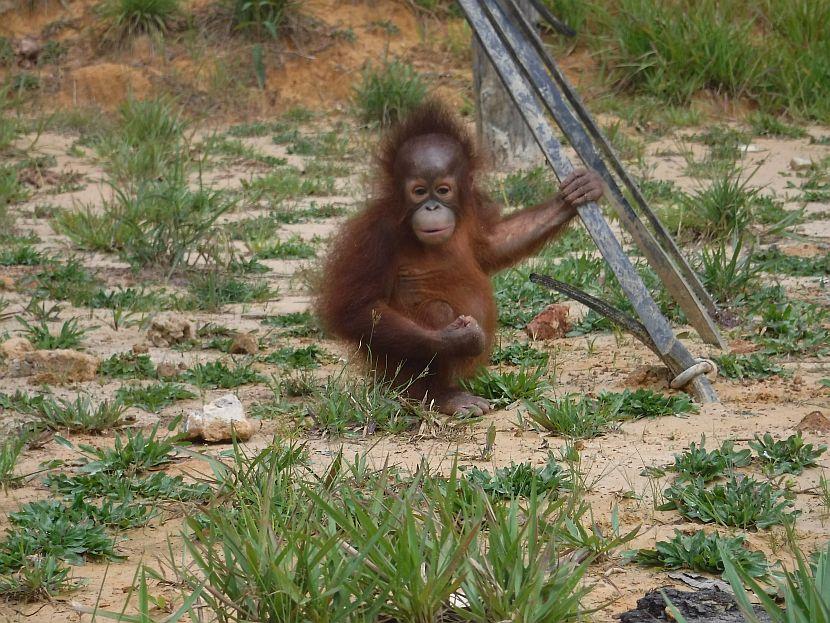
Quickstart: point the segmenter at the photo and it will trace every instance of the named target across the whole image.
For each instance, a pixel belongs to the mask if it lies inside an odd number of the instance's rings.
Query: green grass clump
[[[748,118],[749,123],[753,134],[760,136],[764,136],[786,138],[806,138],[807,132],[802,128],[792,125],[786,123],[778,117],[764,112],[754,112]]]
[[[446,621],[461,615],[473,620],[574,621],[582,615],[580,601],[587,591],[581,582],[587,567],[566,560],[554,535],[562,528],[566,514],[565,505],[551,496],[534,495],[495,504],[462,481],[455,466],[449,478],[432,476],[427,468],[413,476],[385,467],[376,472],[359,459],[351,466],[339,455],[325,471],[326,478],[309,478],[307,465],[277,446],[249,457],[237,449],[232,464],[217,466],[218,478],[234,495],[235,505],[210,507],[200,516],[190,516],[184,546],[193,565],[173,564],[178,578],[190,591],[206,585],[203,601],[211,616],[224,617],[233,603],[233,616],[248,620],[281,620],[288,611],[302,620],[355,621]],[[461,589],[469,602],[464,608],[450,597]]]
[[[764,470],[771,475],[776,476],[784,474],[801,474],[805,468],[816,466],[818,457],[822,455],[827,448],[824,444],[816,447],[809,443],[805,443],[800,432],[782,440],[774,440],[768,432],[762,437],[756,435],[754,441],[750,441],[749,445],[753,449],[764,466]]]
[[[616,420],[613,406],[609,403],[603,403],[587,398],[570,395],[555,400],[543,399],[526,403],[527,415],[534,423],[549,432],[571,438],[583,439],[596,437],[605,433]]]
[[[549,353],[534,348],[528,343],[524,343],[514,342],[507,346],[495,349],[491,356],[491,363],[498,365],[504,364],[525,367],[537,367],[546,366],[549,360]]]
[[[171,462],[173,458],[172,454],[176,447],[177,438],[173,436],[159,437],[158,432],[159,425],[157,424],[146,434],[140,430],[135,431],[129,430],[123,435],[116,435],[113,448],[101,448],[83,444],[79,445],[80,450],[88,460],[80,470],[84,473],[90,474],[103,473],[115,473],[129,475],[147,471]],[[173,428],[179,421],[174,420]]]
[[[329,196],[337,193],[337,188],[334,177],[328,176],[322,176],[310,177],[303,175],[296,169],[292,167],[283,167],[263,176],[253,177],[249,180],[241,180],[241,186],[246,198],[253,203],[263,202],[269,207],[275,207],[284,200],[310,196]]]
[[[328,377],[323,387],[315,390],[308,413],[315,429],[330,435],[359,434],[371,434],[377,431],[394,433],[408,430],[427,417],[422,404],[408,398],[404,388],[398,387],[387,381],[362,377],[356,378],[348,377],[342,372]]]
[[[102,214],[91,209],[61,212],[54,224],[58,232],[66,235],[81,248],[116,253],[135,268],[154,266],[165,268],[170,272],[206,259],[212,261],[216,259],[218,242],[215,224],[218,218],[233,208],[235,204],[224,192],[200,187],[194,190],[179,180],[144,182],[134,189],[117,187],[113,200],[106,202]]]
[[[305,369],[318,367],[325,362],[331,361],[332,357],[325,350],[313,344],[308,346],[299,348],[284,347],[270,353],[261,359],[263,362],[282,365],[292,368],[300,368]]]
[[[676,569],[683,568],[698,572],[717,574],[723,574],[725,567],[723,559],[725,554],[734,564],[740,565],[751,578],[763,578],[769,575],[770,565],[763,553],[749,550],[746,545],[746,540],[744,536],[724,537],[716,533],[708,534],[702,530],[688,536],[676,529],[673,538],[668,541],[658,541],[654,549],[639,549],[634,560],[643,565],[660,567],[666,569]]]
[[[603,392],[599,395],[598,402],[610,405],[616,418],[624,420],[672,416],[678,416],[697,412],[699,410],[687,394],[681,393],[669,396],[646,389],[638,389],[634,391],[626,390],[620,393]]]
[[[667,503],[658,507],[658,510],[677,510],[684,518],[705,523],[713,523],[745,529],[762,529],[774,525],[787,525],[793,522],[799,511],[790,510],[793,505],[792,494],[775,489],[769,482],[759,482],[750,477],[739,478],[733,475],[723,484],[717,484],[710,489],[706,488],[702,480],[698,479],[678,482],[668,488],[664,493]]]
[[[558,190],[558,185],[547,167],[540,166],[532,169],[510,173],[499,183],[493,184],[492,194],[499,198],[500,202],[509,207],[522,208],[536,205],[552,198]]]
[[[829,315],[825,309],[819,306],[796,300],[783,300],[781,301],[769,301],[762,307],[758,331],[754,338],[763,348],[763,353],[770,355],[820,354],[830,351],[830,330],[824,327]]]
[[[719,303],[726,305],[733,305],[741,300],[758,285],[758,268],[753,262],[753,255],[751,250],[747,253],[742,254],[742,241],[737,238],[731,248],[723,241],[713,248],[704,248],[701,253],[698,268],[698,272],[705,287]]]
[[[783,597],[783,607],[742,567],[739,560],[733,561],[729,555],[724,553],[725,577],[732,587],[736,600],[741,611],[750,623],[759,623],[759,619],[749,599],[747,585],[763,609],[774,623],[827,623],[830,619],[830,543],[817,551],[813,562],[808,562],[802,552],[793,544],[794,536],[789,534],[790,547],[794,554],[795,566],[792,571],[784,569],[783,576],[777,580],[778,588]]]
[[[112,378],[133,379],[148,379],[156,377],[156,368],[148,354],[138,354],[128,351],[129,352],[117,353],[100,363],[99,372],[103,376]]]
[[[22,452],[26,446],[27,440],[27,436],[23,434],[12,434],[0,442],[0,489],[5,490],[20,482],[20,479],[14,475],[15,466]]]
[[[210,270],[205,272],[196,273],[192,278],[189,284],[190,296],[184,303],[185,307],[211,311],[216,311],[229,304],[247,303],[266,300],[274,296],[275,292],[269,287],[268,283],[262,280],[251,281],[237,278],[236,276],[217,270]]]
[[[265,378],[254,370],[251,363],[234,364],[232,368],[219,360],[211,363],[197,364],[183,374],[182,378],[202,389],[209,388],[215,389],[219,388],[228,389],[252,383],[265,383]]]
[[[674,464],[669,468],[678,475],[678,479],[695,480],[706,482],[724,476],[736,468],[747,466],[751,459],[751,451],[747,449],[738,451],[734,449],[734,442],[730,440],[724,441],[719,448],[709,451],[705,447],[705,437],[702,437],[699,446],[694,442],[690,443],[689,448],[682,453],[674,455]]]
[[[116,401],[104,401],[94,406],[89,397],[78,395],[74,401],[63,399],[45,399],[38,405],[36,414],[43,425],[53,430],[67,430],[71,432],[77,432],[96,433],[119,426],[122,422],[124,406]]]
[[[160,413],[164,408],[173,404],[177,401],[193,399],[198,396],[179,384],[163,382],[157,384],[141,387],[121,387],[116,392],[116,399],[127,407],[136,407],[152,413]]]
[[[570,488],[570,475],[550,456],[547,462],[543,467],[534,467],[529,463],[520,463],[496,469],[491,473],[473,466],[463,473],[465,478],[469,483],[482,488],[487,494],[497,498],[505,498],[528,497],[534,493],[542,495],[548,492],[556,493]]]
[[[98,279],[87,270],[78,259],[73,257],[63,263],[49,264],[33,275],[31,282],[33,297],[63,301],[69,301],[76,306],[83,306],[89,301],[100,286]]]
[[[35,348],[48,350],[61,349],[74,349],[81,345],[86,330],[78,326],[77,319],[73,318],[63,323],[60,330],[56,335],[52,333],[47,322],[42,320],[37,324],[31,324],[19,316],[17,319],[23,326],[25,330],[25,335]]]
[[[172,20],[180,11],[179,0],[106,0],[101,7],[101,14],[109,26],[104,37],[114,42],[122,43],[133,38],[138,35],[145,34],[160,36],[166,33]]]
[[[289,20],[301,4],[299,0],[230,0],[233,21],[235,29],[259,38],[266,37],[277,39],[289,25]]]
[[[33,266],[41,264],[46,260],[46,257],[38,251],[30,244],[25,243],[20,245],[14,246],[0,251],[0,266]]]
[[[770,273],[776,273],[797,276],[825,276],[830,275],[830,253],[813,257],[799,257],[786,255],[774,247],[755,253],[753,260],[758,269]]]
[[[426,95],[426,87],[421,77],[409,63],[395,59],[391,61],[386,61],[379,67],[369,64],[362,73],[361,82],[354,87],[353,101],[359,115],[364,121],[388,126],[404,118],[407,113],[422,103]]]
[[[0,566],[0,599],[7,601],[26,603],[39,601],[50,600],[62,593],[67,593],[77,588],[77,583],[69,577],[70,569],[64,562],[52,556],[36,556],[31,562],[14,570],[4,570]]]
[[[516,371],[501,371],[484,368],[477,376],[462,381],[463,388],[473,394],[492,401],[494,408],[503,408],[515,402],[522,400],[535,401],[540,399],[544,391],[551,387],[545,377],[547,372],[542,368],[523,368]]]
[[[782,366],[772,361],[768,356],[756,353],[746,355],[738,354],[727,354],[714,357],[720,375],[730,379],[764,379],[776,375],[783,376],[787,374],[787,370]]]
[[[307,242],[297,235],[294,235],[285,240],[273,239],[275,238],[264,239],[258,236],[246,239],[245,243],[250,252],[254,254],[258,259],[308,259],[316,256],[316,250],[314,244]]]

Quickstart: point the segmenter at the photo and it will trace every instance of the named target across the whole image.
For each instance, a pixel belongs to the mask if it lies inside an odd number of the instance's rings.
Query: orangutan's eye
[[[426,195],[427,193],[427,189],[423,187],[420,186],[413,189],[413,194],[418,197],[422,197]]]
[[[436,189],[437,194],[441,196],[445,196],[449,194],[451,191],[450,187],[446,185],[442,185]]]

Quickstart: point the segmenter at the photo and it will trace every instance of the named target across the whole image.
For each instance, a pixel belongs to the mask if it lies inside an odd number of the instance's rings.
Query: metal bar
[[[550,26],[559,33],[568,37],[573,37],[576,35],[576,31],[563,21],[557,18],[545,4],[539,0],[530,0],[531,5]]]
[[[660,357],[661,355],[644,325],[629,315],[608,303],[589,294],[567,283],[554,279],[550,276],[533,273],[529,276],[530,281],[563,294],[587,306],[629,332]]]
[[[578,208],[578,212],[586,228],[606,261],[615,273],[621,287],[645,326],[663,360],[675,376],[695,364],[696,360],[676,338],[670,326],[659,310],[604,218],[596,203],[590,203]],[[488,18],[479,0],[458,0],[487,55],[503,82],[558,178],[563,179],[574,169],[562,152],[561,146],[555,136],[526,76]],[[700,376],[690,383],[692,391],[701,402],[718,402],[717,396],[707,379]]]
[[[666,253],[674,260],[687,286],[705,307],[712,319],[719,320],[720,311],[711,296],[705,288],[672,237],[657,216],[650,208],[639,187],[618,158],[615,150],[591,116],[581,99],[548,52],[536,31],[529,23],[526,17],[517,7],[514,0],[506,0],[509,9],[516,23],[520,26],[526,37],[530,39],[553,79],[579,117],[585,128],[600,148],[653,229],[656,237]]]
[[[511,20],[496,0],[484,0],[483,5],[508,46],[514,51],[544,103],[570,143],[587,165],[595,170],[602,176],[610,191],[614,205],[622,223],[631,234],[640,249],[665,286],[685,313],[691,324],[706,342],[724,348],[725,344],[714,321],[670,258],[639,218],[623,194],[605,162],[597,151],[591,137],[563,99],[561,91],[552,83],[544,62],[546,54],[543,48],[534,50],[524,43],[528,33],[535,37],[535,32],[513,0],[505,0],[514,14]],[[516,29],[516,22],[526,27],[524,34]]]

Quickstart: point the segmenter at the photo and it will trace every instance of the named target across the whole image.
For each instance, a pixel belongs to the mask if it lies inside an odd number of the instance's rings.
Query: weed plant
[[[180,11],[179,0],[106,0],[101,6],[101,13],[108,26],[104,38],[114,43],[121,44],[143,34],[160,37],[166,33],[170,24]]]
[[[763,348],[763,354],[773,355],[820,354],[827,352],[830,347],[830,331],[824,326],[828,317],[827,311],[821,307],[800,301],[783,299],[779,301],[769,301],[762,305],[759,330],[754,338]]]
[[[293,312],[276,316],[271,316],[263,320],[263,324],[280,329],[284,335],[294,337],[308,337],[321,336],[322,332],[317,320],[311,312],[307,311],[301,312]]]
[[[549,360],[549,353],[537,349],[533,347],[528,343],[513,342],[507,346],[495,349],[491,356],[491,363],[495,365],[510,365],[522,367],[541,367],[546,366]]]
[[[232,465],[216,465],[220,480],[229,483],[235,505],[213,508],[189,520],[190,534],[185,536],[185,547],[195,566],[174,565],[180,579],[193,591],[203,584],[209,589],[202,595],[208,610],[220,618],[226,616],[232,603],[234,614],[249,620],[293,620],[368,621],[388,619],[414,621],[445,620],[463,613],[468,620],[484,623],[516,616],[532,622],[576,620],[582,611],[580,601],[587,591],[580,582],[587,566],[561,561],[551,536],[562,526],[563,504],[536,493],[525,499],[492,504],[468,486],[462,490],[456,467],[447,479],[433,477],[426,468],[418,476],[402,479],[392,469],[368,470],[359,463],[346,467],[339,455],[321,478],[311,477],[306,467],[284,449],[270,448],[253,457],[242,456],[238,448]],[[463,590],[466,608],[452,596]]]
[[[253,369],[251,362],[235,363],[232,368],[220,361],[201,364],[196,364],[182,375],[183,379],[202,389],[210,388],[215,389],[219,388],[228,389],[252,383],[265,383],[265,378]]]
[[[744,536],[724,537],[715,532],[709,534],[701,530],[689,535],[685,534],[677,529],[670,541],[658,541],[654,549],[639,549],[633,559],[643,565],[660,567],[666,569],[676,569],[683,568],[698,572],[717,574],[723,574],[725,570],[723,557],[725,554],[732,563],[739,565],[750,578],[767,578],[770,572],[770,565],[763,553],[749,550]]]
[[[367,122],[388,126],[404,118],[407,113],[422,103],[426,95],[426,87],[421,77],[409,63],[395,59],[391,61],[385,60],[381,66],[368,65],[362,74],[360,82],[354,87],[353,96],[354,105],[360,117]]]
[[[88,396],[78,395],[73,401],[62,399],[45,399],[37,405],[36,415],[43,426],[53,430],[67,430],[71,432],[77,432],[96,433],[119,426],[122,422],[124,406],[116,401],[103,401],[95,406]]]
[[[670,469],[677,474],[678,480],[686,480],[706,482],[727,475],[736,468],[748,466],[752,457],[749,449],[735,450],[733,441],[729,440],[724,441],[719,448],[709,451],[705,447],[705,437],[702,437],[699,445],[694,442],[690,443],[689,448],[680,454],[674,455],[674,463]]]
[[[306,369],[319,367],[322,363],[332,361],[332,357],[317,345],[312,344],[308,346],[299,348],[284,347],[270,353],[261,359],[263,362],[282,365],[292,368]]]
[[[241,186],[245,197],[252,203],[263,202],[267,207],[276,208],[281,202],[291,199],[312,196],[330,196],[336,194],[337,186],[333,177],[306,177],[297,170],[291,167],[283,167],[266,175],[258,177],[253,177],[249,180],[241,180]]]
[[[308,412],[315,428],[321,432],[332,435],[354,434],[359,431],[365,434],[371,434],[377,431],[394,433],[409,430],[418,423],[427,419],[423,406],[406,395],[406,387],[399,387],[390,381],[378,379],[347,377],[343,371],[327,378],[323,387],[315,390]]]
[[[190,296],[180,302],[181,307],[211,311],[219,311],[224,305],[246,303],[266,300],[275,296],[275,292],[269,287],[268,283],[262,280],[248,281],[222,271],[218,269],[214,269],[194,274],[189,283]]]
[[[766,272],[796,276],[825,276],[830,275],[830,253],[813,257],[799,257],[786,255],[773,247],[756,253],[753,259],[759,269]]]
[[[765,472],[772,476],[778,476],[784,474],[801,474],[806,468],[817,466],[817,460],[828,448],[824,445],[815,446],[805,442],[800,432],[782,440],[776,440],[767,432],[763,437],[756,435],[754,440],[748,443],[763,464]]]
[[[0,599],[7,601],[26,603],[53,599],[60,594],[69,592],[78,587],[77,583],[69,577],[70,569],[60,560],[52,556],[36,556],[25,565],[15,569],[4,569],[0,562]]]
[[[187,400],[194,399],[198,396],[183,386],[175,383],[162,382],[157,384],[141,387],[121,387],[116,392],[116,399],[127,407],[136,407],[152,413],[159,413],[165,408],[180,400]]]
[[[173,477],[161,472],[134,476],[129,478],[122,474],[111,474],[99,472],[94,474],[79,474],[69,475],[61,473],[49,473],[45,480],[47,486],[57,493],[72,497],[79,494],[88,497],[98,497],[116,500],[137,499],[152,501],[202,502],[211,498],[215,492],[211,487],[203,483],[188,483],[180,476]]]
[[[758,285],[758,277],[759,269],[755,264],[752,250],[742,255],[743,240],[737,238],[730,249],[723,240],[713,248],[704,248],[701,253],[698,268],[698,272],[705,287],[719,303],[726,305],[733,305],[741,300]]]
[[[597,437],[608,431],[611,424],[615,421],[613,409],[602,405],[593,400],[575,396],[565,396],[556,400],[544,399],[526,403],[527,416],[536,424],[549,432],[567,437],[580,439]]]
[[[788,525],[795,521],[798,511],[790,510],[793,505],[792,493],[776,490],[770,483],[757,481],[750,477],[739,478],[733,475],[723,484],[717,484],[708,490],[701,479],[681,481],[669,487],[664,493],[667,503],[659,507],[658,510],[677,510],[684,518],[705,523],[713,523],[745,529],[761,529],[776,525]]]
[[[788,124],[778,117],[764,112],[757,111],[749,115],[748,119],[753,135],[795,139],[807,137],[807,132],[802,128]]]
[[[555,494],[571,489],[570,474],[558,464],[553,457],[549,456],[546,464],[541,467],[534,467],[529,463],[512,463],[508,466],[496,469],[491,473],[473,466],[464,472],[464,478],[471,484],[480,488],[489,495],[497,499],[502,498],[530,497],[534,494],[545,495],[549,493]]]
[[[296,13],[301,4],[299,0],[228,0],[230,5],[235,29],[258,38],[269,37],[277,40],[289,26],[292,15]]]
[[[132,379],[147,379],[156,378],[156,368],[148,354],[136,354],[129,351],[127,352],[117,353],[100,363],[99,372],[103,376],[111,378]]]
[[[20,478],[14,475],[15,467],[19,458],[27,443],[27,436],[23,434],[10,434],[0,442],[0,489],[5,491],[14,486],[20,482]]]
[[[670,396],[642,388],[633,391],[629,390],[620,393],[604,392],[600,393],[598,400],[600,404],[610,405],[617,419],[626,420],[672,416],[680,416],[687,414],[695,413],[699,410],[687,394],[680,393]]]
[[[23,244],[4,249],[0,253],[0,266],[34,266],[42,264],[47,258],[37,250],[30,244],[25,243]]]
[[[172,453],[176,446],[177,438],[173,436],[159,437],[158,432],[159,424],[156,424],[147,435],[141,430],[134,431],[128,430],[124,435],[116,435],[113,448],[101,448],[83,444],[79,445],[79,449],[88,461],[79,471],[89,474],[104,473],[109,474],[116,473],[130,475],[147,471],[173,461]],[[177,418],[170,429],[179,423]]]
[[[545,377],[547,373],[543,368],[522,368],[516,371],[501,371],[485,368],[474,377],[462,381],[462,386],[471,393],[491,401],[495,409],[503,408],[517,401],[524,400],[534,402],[541,399],[542,394],[551,387]]]
[[[726,551],[722,553],[725,569],[724,577],[729,581],[740,609],[749,623],[762,623],[751,605],[746,586],[752,592],[771,621],[775,623],[830,623],[830,543],[819,550],[814,563],[808,562],[802,552],[791,543],[795,540],[791,536],[790,541],[795,560],[795,568],[791,571],[783,569],[783,577],[778,583],[780,591],[783,595],[783,607],[742,567],[739,560],[733,561]]]
[[[730,379],[763,379],[775,376],[785,376],[789,373],[784,367],[773,362],[768,356],[756,353],[746,355],[740,354],[727,354],[714,357],[720,375]]]
[[[42,320],[37,324],[31,324],[21,317],[17,317],[18,322],[24,327],[25,335],[35,348],[48,350],[61,349],[73,349],[80,346],[87,330],[79,327],[76,317],[63,323],[58,334],[52,334],[47,322]]]
[[[258,259],[308,259],[316,256],[316,251],[313,244],[305,241],[299,235],[294,235],[285,240],[274,239],[270,237],[266,238],[258,235],[249,237],[245,241],[246,246],[250,252],[254,254]]]
[[[513,208],[524,208],[536,205],[551,198],[558,191],[558,186],[547,167],[541,167],[509,173],[502,181],[491,184],[491,194],[498,198],[503,205]]]

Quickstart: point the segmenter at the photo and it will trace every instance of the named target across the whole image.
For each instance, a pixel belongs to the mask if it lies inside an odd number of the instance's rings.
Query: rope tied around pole
[[[707,375],[711,377],[717,377],[718,371],[718,367],[712,360],[703,358],[697,358],[696,363],[691,366],[676,376],[670,383],[671,389],[679,389],[685,386],[695,378],[701,375]]]

